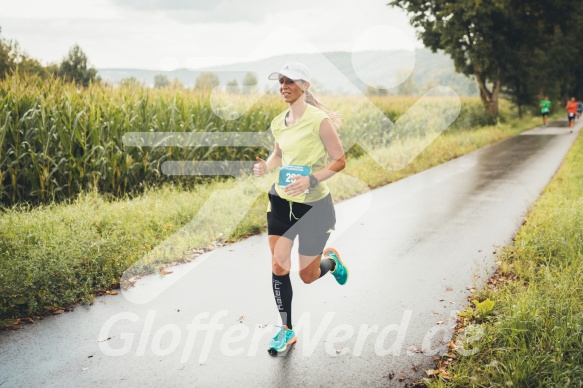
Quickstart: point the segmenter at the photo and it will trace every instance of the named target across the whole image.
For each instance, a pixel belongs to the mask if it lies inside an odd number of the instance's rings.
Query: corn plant
[[[105,84],[94,84],[84,89],[57,79],[42,80],[37,77],[16,74],[0,81],[0,182],[0,204],[9,205],[24,202],[36,204],[71,198],[83,191],[93,190],[119,197],[138,192],[143,188],[177,180],[160,172],[160,167],[165,160],[192,161],[199,160],[228,161],[232,160],[253,161],[258,154],[266,157],[272,145],[267,142],[256,146],[236,147],[203,146],[191,144],[185,147],[124,147],[121,136],[129,132],[189,133],[194,131],[239,133],[246,132],[263,132],[269,129],[271,120],[286,107],[279,96],[222,95],[228,103],[224,105],[225,113],[213,110],[210,93],[188,89],[152,89],[136,86],[113,86]],[[327,96],[322,100],[345,117],[341,138],[348,144],[360,143],[368,148],[387,146],[398,135],[391,125],[416,101],[415,97],[385,97]],[[482,115],[478,114],[481,108],[478,99],[466,99],[462,105],[462,117],[459,121],[465,129],[484,123]],[[228,117],[234,112],[244,112],[242,116]],[[435,105],[444,104],[445,100],[435,99]],[[189,179],[194,184],[201,180]]]

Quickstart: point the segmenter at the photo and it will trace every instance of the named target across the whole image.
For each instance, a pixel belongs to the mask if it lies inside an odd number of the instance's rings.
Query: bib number
[[[290,185],[293,181],[299,177],[308,176],[310,175],[310,168],[311,167],[307,166],[288,164],[282,166],[279,173],[279,180],[278,182],[279,186],[284,187]]]

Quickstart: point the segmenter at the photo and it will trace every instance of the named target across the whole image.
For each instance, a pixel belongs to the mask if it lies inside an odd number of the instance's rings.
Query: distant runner
[[[348,278],[348,271],[336,250],[324,247],[335,226],[335,212],[329,188],[324,181],[345,168],[344,152],[337,131],[342,119],[318,101],[310,91],[310,75],[306,66],[297,62],[290,62],[279,71],[268,76],[272,80],[279,80],[281,97],[290,107],[273,119],[271,127],[275,142],[274,150],[266,161],[259,158],[254,166],[254,175],[259,177],[269,171],[279,167],[279,177],[268,192],[269,202],[267,212],[268,236],[272,259],[272,288],[283,325],[268,347],[269,354],[275,355],[286,350],[288,346],[296,341],[291,312],[293,292],[290,279],[291,251],[296,235],[299,243],[300,278],[308,285],[330,272],[339,284],[344,285]]]
[[[581,115],[581,114],[583,111],[583,102],[579,101],[577,107],[577,120]]]
[[[540,102],[541,112],[542,117],[543,121],[543,126],[546,127],[547,125],[547,117],[550,112],[551,101],[550,101],[548,96],[546,96],[545,99]]]
[[[574,127],[574,124],[578,106],[578,104],[576,101],[575,97],[572,97],[570,101],[567,103],[566,108],[568,115],[569,127],[572,128]]]

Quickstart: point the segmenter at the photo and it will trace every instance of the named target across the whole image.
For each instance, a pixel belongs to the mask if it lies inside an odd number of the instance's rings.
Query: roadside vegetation
[[[583,136],[579,136],[559,171],[530,211],[512,246],[506,247],[499,258],[498,269],[485,288],[471,297],[476,302],[460,315],[458,335],[459,340],[470,332],[471,341],[453,341],[450,353],[438,361],[436,370],[426,372],[438,379],[429,383],[430,387],[576,387],[583,386],[583,266],[583,152]],[[482,315],[478,310],[483,307]]]
[[[267,156],[272,140],[263,148],[211,147],[213,151],[191,147],[123,147],[120,139],[124,132],[153,129],[167,132],[202,128],[208,131],[264,131],[275,114],[285,108],[275,96],[266,96],[237,121],[223,121],[215,115],[200,92],[117,88],[94,84],[83,90],[55,81],[42,86],[34,79],[9,79],[0,84],[4,108],[0,108],[3,123],[1,171],[3,175],[4,201],[0,218],[0,321],[9,326],[17,319],[57,311],[74,303],[91,301],[95,294],[123,286],[130,286],[134,277],[157,272],[171,264],[192,260],[205,251],[264,230],[265,191],[253,177],[227,178],[169,179],[158,172],[161,160],[242,160],[253,160],[256,155]],[[359,143],[347,151],[348,168],[330,181],[337,202],[413,174],[540,124],[539,117],[518,119],[510,103],[503,104],[503,120],[489,127],[478,98],[462,99],[461,116],[403,168],[392,170],[378,161],[403,146],[426,145],[421,134],[390,137],[388,123],[401,117],[419,98],[374,97],[374,108],[364,100],[327,96],[324,101],[347,118],[341,136],[346,145],[357,139]],[[195,229],[162,252],[157,247],[200,215],[204,203],[218,190],[233,197],[210,212],[215,215],[211,221],[200,217]],[[241,193],[252,200],[243,222],[231,228],[225,227],[241,207]],[[444,100],[438,97],[429,101],[440,110]],[[390,120],[378,116],[382,111]]]
[[[267,132],[272,118],[286,107],[276,95],[237,95],[217,96],[204,89],[155,89],[133,84],[118,86],[92,84],[85,88],[54,78],[47,79],[17,74],[0,81],[0,120],[2,127],[0,138],[0,203],[9,206],[21,203],[46,204],[73,198],[80,193],[95,190],[116,199],[139,194],[147,188],[178,180],[160,173],[160,166],[167,160],[254,161],[258,154],[265,156],[273,141]],[[417,123],[416,129],[403,133],[396,131],[391,122],[402,116],[420,97],[373,97],[372,101],[364,97],[327,97],[325,101],[346,116],[342,134],[344,144],[358,143],[368,150],[386,147],[398,138],[420,136],[419,129],[427,127],[427,123]],[[257,145],[241,147],[219,147],[215,144],[198,145],[180,141],[181,146],[123,146],[123,134],[147,132],[168,133],[168,138],[195,132],[228,132],[235,140],[248,132],[264,133]],[[460,115],[450,128],[464,132],[492,123],[491,117],[485,114],[477,98],[463,98]],[[424,109],[433,109],[440,113],[445,109],[456,110],[445,97],[430,97]],[[499,123],[507,125],[514,114],[507,103]],[[195,186],[201,179],[180,179],[181,184]]]

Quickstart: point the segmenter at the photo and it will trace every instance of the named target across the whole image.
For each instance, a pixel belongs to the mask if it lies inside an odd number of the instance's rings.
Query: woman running
[[[569,128],[573,128],[574,126],[577,109],[577,103],[575,99],[575,97],[572,97],[565,107],[567,111],[568,115]]]
[[[266,161],[258,157],[254,169],[254,175],[259,178],[269,171],[279,167],[278,178],[268,193],[269,202],[267,211],[268,237],[272,260],[272,288],[282,322],[282,327],[267,347],[271,355],[286,350],[287,345],[296,342],[296,337],[293,328],[291,310],[293,292],[289,274],[291,265],[291,252],[294,240],[297,235],[300,270],[298,275],[308,285],[331,271],[339,285],[345,285],[349,274],[337,251],[332,248],[323,249],[335,225],[335,212],[330,192],[325,181],[345,167],[344,151],[336,129],[341,123],[340,116],[331,111],[316,99],[310,91],[310,74],[306,66],[297,62],[286,63],[279,72],[272,73],[268,78],[272,80],[279,80],[281,97],[290,107],[272,120],[271,127],[275,142],[274,150]]]

